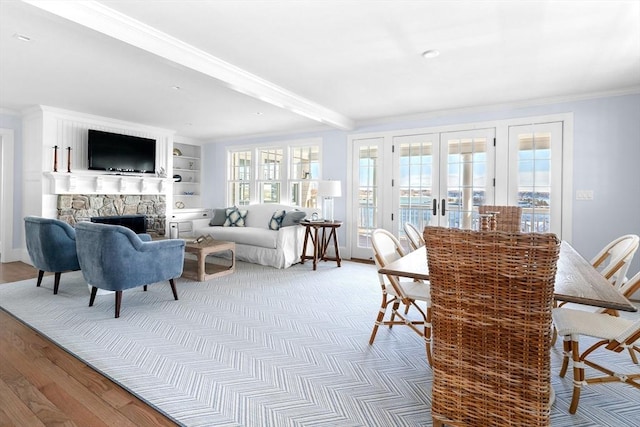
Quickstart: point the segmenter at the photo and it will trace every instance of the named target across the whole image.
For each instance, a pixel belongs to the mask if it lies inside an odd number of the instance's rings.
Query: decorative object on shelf
[[[182,181],[182,177],[180,175],[176,174],[177,175],[173,175],[173,178],[174,182],[180,182]]]
[[[180,201],[178,201],[175,203],[175,207],[179,209],[183,209],[185,206],[184,202]]]
[[[156,171],[156,176],[160,178],[166,178],[167,176],[167,174],[165,168],[161,166]]]
[[[67,153],[68,151],[67,158],[67,172],[69,173],[71,172],[70,167],[71,169],[71,147],[67,147]]]
[[[176,156],[182,156],[182,153],[180,149],[176,148],[174,148],[173,151],[173,155]]]
[[[54,159],[53,168],[53,172],[57,172],[58,154],[58,146],[56,145],[52,148],[54,148]]]
[[[189,165],[189,169],[192,170],[194,169],[194,162],[192,161],[190,161],[188,165]]]
[[[323,209],[324,219],[327,220],[334,221],[334,197],[341,197],[341,182],[337,180],[324,180],[319,182],[318,187],[318,195],[323,198]]]
[[[304,172],[303,180],[304,179],[310,179],[310,172]]]
[[[190,196],[195,194],[194,191],[184,191],[184,193],[183,191],[184,195],[186,195]]]

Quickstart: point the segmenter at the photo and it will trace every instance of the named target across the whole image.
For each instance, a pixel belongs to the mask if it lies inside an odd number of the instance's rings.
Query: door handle
[[[443,197],[442,201],[441,210],[441,215],[444,216],[445,216],[446,210],[446,201]]]
[[[432,205],[432,212],[433,216],[436,216],[437,214],[437,201],[434,197]]]

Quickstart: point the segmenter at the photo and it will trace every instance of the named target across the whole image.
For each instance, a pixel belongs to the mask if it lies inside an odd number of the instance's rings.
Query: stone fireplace
[[[166,197],[162,195],[129,195],[111,194],[107,195],[97,194],[86,194],[66,195],[58,195],[57,204],[57,218],[72,225],[81,221],[89,221],[91,217],[119,216],[124,215],[145,215],[147,232],[150,234],[165,235],[166,219]]]

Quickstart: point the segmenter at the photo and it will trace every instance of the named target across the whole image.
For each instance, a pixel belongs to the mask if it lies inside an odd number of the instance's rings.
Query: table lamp
[[[324,219],[327,220],[334,221],[334,197],[341,197],[341,185],[340,181],[334,180],[324,180],[318,182],[318,195],[322,197],[322,208]]]

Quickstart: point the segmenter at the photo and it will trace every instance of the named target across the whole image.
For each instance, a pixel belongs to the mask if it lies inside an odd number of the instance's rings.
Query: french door
[[[403,228],[404,222],[410,222],[422,230],[426,224],[471,229],[477,221],[477,206],[488,202],[493,203],[495,129],[475,129],[477,130],[440,133],[421,133],[354,140],[353,150],[355,163],[352,177],[355,190],[353,196],[355,234],[351,248],[351,257],[371,259],[370,233],[376,228],[390,228],[408,250],[408,244]]]
[[[560,238],[570,238],[571,180],[572,115],[563,115],[497,121],[465,130],[463,126],[423,131],[403,131],[351,137],[352,150],[351,197],[349,204],[350,225],[349,248],[353,258],[369,259],[372,255],[369,235],[376,228],[384,228],[393,232],[408,249],[403,227],[405,222],[410,222],[421,230],[426,224],[477,230],[479,220],[478,207],[485,204],[514,205],[523,207],[521,230],[525,232],[553,232]]]

